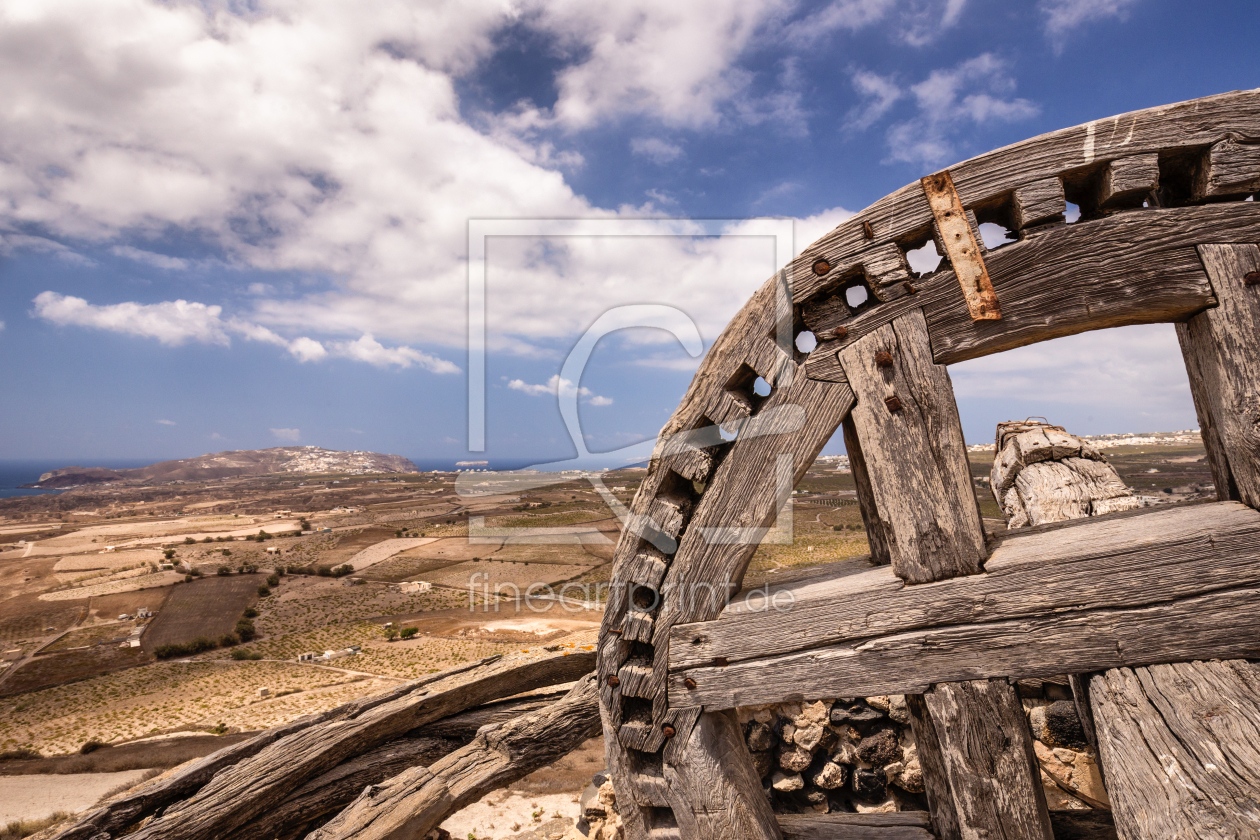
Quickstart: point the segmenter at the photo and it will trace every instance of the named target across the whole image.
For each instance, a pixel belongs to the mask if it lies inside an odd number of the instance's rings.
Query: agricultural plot
[[[25,693],[82,680],[122,670],[135,668],[150,660],[141,648],[121,648],[111,645],[104,645],[46,655],[37,656],[10,675],[0,688],[0,694],[12,695]]]
[[[282,722],[298,715],[330,708],[353,698],[383,691],[385,684],[289,663],[263,662],[174,662],[158,663],[19,696],[0,699],[0,751],[30,745],[47,755],[72,752],[90,738],[107,742],[132,739],[179,728],[209,728],[221,723],[228,727],[256,728]],[[257,689],[267,687],[273,695],[291,693],[286,697],[261,701]]]
[[[356,572],[364,570],[404,551],[435,542],[437,538],[396,538],[381,541],[358,552],[347,561],[353,567]]]
[[[119,573],[100,583],[87,582],[70,588],[43,593],[38,598],[47,601],[77,600],[122,592],[143,590],[169,586],[182,581],[184,576],[174,571],[151,573],[147,567]]]
[[[144,648],[150,652],[161,645],[185,643],[202,636],[214,639],[232,631],[243,610],[257,599],[257,587],[266,581],[263,575],[232,575],[225,577],[204,578],[181,584],[173,589],[163,609],[157,615],[143,638]]]
[[[339,623],[355,622],[384,616],[467,607],[467,593],[438,590],[422,593],[404,593],[380,583],[366,583],[350,587],[347,580],[304,576],[286,576],[278,594],[265,599],[258,604],[260,616],[254,621],[260,632],[266,635],[288,634]]]
[[[55,573],[79,573],[100,570],[115,570],[135,567],[152,563],[161,563],[164,559],[162,551],[155,549],[138,549],[125,551],[89,553],[64,557],[57,561],[54,567]]]
[[[55,642],[42,650],[41,655],[62,652],[80,648],[87,648],[111,640],[129,636],[135,626],[134,622],[116,622],[105,624],[100,624],[74,630],[64,635]]]
[[[578,577],[593,567],[597,563],[571,564],[547,562],[515,562],[496,560],[461,563],[429,575],[428,580],[435,584],[462,590],[484,590],[488,585],[491,592],[501,592],[505,589],[513,593],[518,589],[523,593],[533,584],[556,584]]]

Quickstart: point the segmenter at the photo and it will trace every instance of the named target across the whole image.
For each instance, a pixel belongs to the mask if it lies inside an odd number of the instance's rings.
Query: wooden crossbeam
[[[992,550],[984,574],[908,587],[885,567],[852,574],[851,562],[748,596],[738,596],[716,621],[676,626],[671,635],[671,672],[683,672],[723,659],[733,664],[835,645],[855,645],[870,638],[888,638],[919,630],[1037,618],[1074,611],[1140,607],[1232,588],[1260,586],[1260,513],[1236,502],[1147,509],[1031,529],[1005,536]],[[781,611],[765,606],[768,601],[792,606]]]

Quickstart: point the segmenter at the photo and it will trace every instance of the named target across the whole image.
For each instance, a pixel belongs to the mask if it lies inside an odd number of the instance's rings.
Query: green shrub
[[[280,583],[280,579],[278,574],[273,573],[267,577],[267,584],[272,587],[278,587]]]
[[[235,632],[242,642],[248,642],[255,638],[257,634],[256,629],[252,621],[248,619],[243,618],[236,623]]]
[[[265,585],[258,585],[257,592],[260,597],[266,597],[270,595],[271,591],[269,587]]]
[[[252,607],[246,607],[243,613],[243,617],[249,619],[255,618],[259,614],[257,610]]]
[[[335,577],[342,577],[351,574],[354,570],[353,566],[349,564],[345,564],[331,568],[330,574]]]
[[[164,558],[168,560],[173,559],[176,553],[174,549],[165,549],[163,552]]]
[[[42,754],[35,750],[30,748],[18,748],[0,752],[0,761],[29,760],[33,760],[43,758]]]
[[[409,639],[418,634],[418,627],[407,627],[402,629],[401,634],[401,638],[405,640]]]
[[[218,576],[227,576],[231,575],[232,571],[231,567],[225,566],[220,566],[217,571]]]
[[[80,754],[86,755],[103,748],[109,747],[110,744],[93,739],[83,743],[79,750]]]
[[[232,651],[230,655],[233,660],[240,661],[254,661],[261,660],[264,656],[260,653],[254,652],[243,648],[237,648]]]
[[[239,642],[238,637],[233,633],[227,633],[220,637],[219,644],[220,647],[227,648],[235,647]]]
[[[326,566],[319,566],[316,573],[320,576],[324,576],[326,577],[331,576],[332,572],[330,567]]]

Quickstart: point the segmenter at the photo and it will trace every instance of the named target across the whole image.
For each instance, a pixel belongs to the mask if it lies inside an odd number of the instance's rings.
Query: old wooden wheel
[[[598,652],[603,730],[629,838],[765,838],[781,836],[729,708],[804,698],[908,693],[937,837],[1052,837],[1020,706],[1006,678],[1101,670],[1190,660],[1260,658],[1260,212],[1250,197],[1260,189],[1260,91],[1249,90],[1141,111],[1048,134],[967,161],[892,193],[812,245],[757,292],[714,344],[679,408],[664,429],[620,544]],[[1176,321],[1220,502],[1195,507],[1138,512],[985,542],[946,365],[1052,338],[1105,327]],[[791,613],[758,612],[729,604],[762,532],[827,440],[842,425],[874,558],[887,566],[799,590]],[[911,274],[904,254],[934,237],[948,262],[924,278]],[[974,231],[991,220],[1018,232],[1018,241],[987,253]],[[1260,771],[1254,745],[1236,755],[1234,787],[1254,786]],[[1181,836],[1155,822],[1138,827],[1117,803],[1120,836]],[[1255,824],[1232,826],[1226,822],[1197,836],[1257,836]],[[796,334],[809,330],[819,342],[808,355],[795,349]],[[1102,750],[1109,788],[1126,775]],[[826,837],[874,836],[837,823]],[[1066,202],[1080,206],[1081,220],[1065,224]],[[758,377],[771,387],[768,396],[753,390]]]

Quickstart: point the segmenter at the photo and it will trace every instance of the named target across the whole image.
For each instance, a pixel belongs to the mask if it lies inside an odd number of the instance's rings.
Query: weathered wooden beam
[[[284,801],[266,811],[233,835],[233,840],[288,840],[303,836],[352,802],[366,786],[379,784],[416,765],[429,765],[471,742],[481,727],[505,723],[523,715],[541,710],[563,698],[564,691],[489,704],[408,732],[404,737],[352,758],[291,792]]]
[[[1157,152],[1120,158],[1109,162],[1102,173],[1096,202],[1101,209],[1108,209],[1130,205],[1138,205],[1159,188],[1159,156]]]
[[[1144,323],[1179,322],[1217,303],[1194,244],[1228,241],[1243,242],[1260,240],[1260,205],[1254,202],[1236,202],[1227,204],[1135,211],[1068,225],[1052,225],[1034,229],[1022,240],[988,253],[985,261],[996,293],[1003,303],[1003,319],[995,322],[973,322],[953,274],[946,270],[914,282],[919,293],[853,315],[819,324],[816,333],[843,328],[844,338],[822,339],[806,361],[807,375],[835,370],[834,353],[911,310],[921,308],[927,317],[935,361],[946,365],[1054,338],[1097,329]]]
[[[1023,185],[1015,190],[1012,199],[1013,222],[1016,230],[1023,230],[1039,224],[1062,221],[1066,211],[1066,201],[1062,182],[1060,178],[1054,177]]]
[[[972,158],[948,169],[963,206],[970,208],[1010,193],[1024,185],[1067,174],[1100,160],[1177,149],[1210,146],[1231,136],[1252,137],[1260,133],[1260,91],[1241,91],[1120,115],[1049,133]],[[892,193],[848,220],[804,250],[789,268],[794,301],[803,301],[861,260],[862,251],[889,241],[909,240],[932,223],[932,215],[920,185],[915,183]],[[830,274],[816,277],[811,267],[818,258],[826,258],[836,270]],[[1007,299],[995,282],[996,290],[1005,307]],[[870,225],[875,238],[867,238],[864,227]]]
[[[1194,198],[1199,199],[1233,196],[1243,196],[1260,189],[1260,144],[1253,142],[1241,143],[1231,137],[1214,144],[1204,157],[1197,172],[1193,188]]]
[[[412,695],[428,693],[425,686],[443,679],[491,665],[501,657],[495,656],[432,676],[404,683],[378,695],[359,699],[319,714],[304,716],[287,724],[265,730],[249,739],[225,748],[195,761],[166,779],[154,783],[82,816],[73,823],[56,831],[50,840],[82,840],[103,836],[118,836],[124,829],[173,804],[192,796],[220,772],[257,754],[267,747],[289,736],[318,725],[356,718],[374,708]]]
[[[1023,678],[1206,658],[1260,658],[1260,587],[1247,587],[1142,607],[1072,611],[1020,620],[938,627],[869,639],[853,645],[841,645],[716,667],[692,668],[670,674],[669,699],[676,709],[690,705],[718,709],[822,697],[859,696],[923,692],[935,683],[1002,677]],[[692,679],[696,688],[685,687],[683,680]]]
[[[959,825],[958,837],[969,840],[999,837],[1054,840],[1028,724],[1014,687],[1005,680],[981,680],[939,685],[923,696],[938,738]]]
[[[175,805],[130,836],[134,840],[217,840],[246,825],[260,813],[280,802],[297,787],[355,756],[396,738],[413,729],[503,697],[577,679],[595,667],[594,652],[576,649],[538,654],[514,654],[460,674],[435,681],[421,690],[373,707],[352,718],[314,725],[275,741],[251,757],[219,773],[194,796]]]
[[[921,182],[934,218],[938,241],[943,245],[973,321],[998,320],[1002,317],[998,299],[994,292],[979,244],[948,170],[923,178]]]
[[[885,524],[879,517],[875,494],[870,475],[852,419],[851,415],[842,422],[843,438],[846,452],[849,458],[850,470],[854,480],[859,507],[870,551],[871,562],[880,565],[888,565],[891,561],[890,548]]]
[[[480,730],[471,744],[452,753],[428,767],[414,767],[379,785],[370,786],[352,803],[327,824],[306,836],[311,840],[409,840],[424,836],[450,815],[495,790],[561,758],[600,731],[597,679],[593,673],[579,681],[565,697],[538,712]]]
[[[1197,840],[1233,840],[1260,836],[1260,669],[1249,662],[1190,662],[1169,666],[1113,670],[1090,679],[1090,699],[1096,711],[1100,756],[1107,769],[1107,787],[1120,840],[1168,840],[1193,837]]]
[[[955,808],[943,748],[924,695],[911,693],[905,696],[912,730],[920,761],[926,797],[929,803],[931,828],[937,840],[955,840],[961,836],[958,813]]]
[[[840,360],[857,400],[851,416],[867,470],[882,531],[886,535],[893,573],[913,584],[979,572],[986,553],[983,530],[970,476],[960,422],[946,369],[933,363],[923,314],[912,312],[840,352]]]
[[[1237,499],[1254,508],[1260,508],[1260,399],[1256,398],[1260,374],[1260,258],[1260,248],[1253,244],[1237,245],[1203,245],[1198,249],[1220,305],[1176,326],[1190,378],[1190,384],[1219,499]]]
[[[891,554],[891,572],[907,582],[930,588],[929,583],[978,574],[986,555],[985,538],[971,480],[966,447],[947,371],[932,360],[925,318],[914,311],[839,352],[840,360],[857,400],[851,414],[857,444],[869,471],[876,511]],[[926,778],[934,825],[941,840],[975,840],[1004,834],[1036,840],[1052,840],[1044,795],[1036,775],[1031,736],[1013,687],[1004,680],[934,686],[920,698],[908,691],[916,731],[926,736],[916,742]],[[953,211],[934,206],[943,234],[948,234]],[[936,737],[926,737],[929,726]]]
[[[886,569],[872,569],[853,575],[848,565],[768,589],[768,599],[785,607],[781,611],[763,604],[763,598],[736,598],[716,621],[675,627],[671,639],[671,671],[686,669],[723,659],[732,663],[925,628],[1034,617],[1067,610],[1133,607],[1239,587],[1260,585],[1260,513],[1235,502],[1148,509],[1007,534],[995,544],[983,574],[934,584],[906,586]]]
[[[934,840],[934,836],[930,830],[930,821],[927,812],[905,811],[885,814],[859,814],[845,813],[823,814],[782,814],[777,818],[786,840]]]

